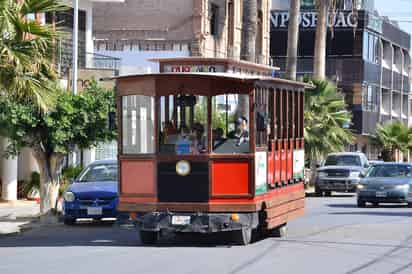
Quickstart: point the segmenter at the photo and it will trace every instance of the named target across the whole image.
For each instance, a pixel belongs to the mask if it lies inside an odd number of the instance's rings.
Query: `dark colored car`
[[[343,192],[356,192],[357,186],[361,179],[361,176],[364,175],[369,167],[368,161],[366,157],[363,153],[355,152],[344,152],[340,153],[333,153],[328,155],[322,167],[317,169],[315,185],[315,191],[317,195],[321,195],[324,192],[326,196],[330,196],[332,191]]]
[[[358,192],[357,203],[358,207],[365,207],[367,203],[371,203],[375,206],[377,206],[381,203],[407,203],[410,207],[412,204],[412,194],[411,190],[412,180],[412,164],[406,163],[382,163],[371,167],[366,176],[358,186],[357,194]]]
[[[113,218],[117,217],[117,212],[116,208],[118,203],[118,185],[117,181],[118,173],[117,160],[103,160],[101,161],[96,161],[83,170],[76,180],[71,184],[64,194],[64,201],[63,205],[64,221],[65,224],[74,224],[77,218],[92,218],[96,220],[100,220],[104,218]]]

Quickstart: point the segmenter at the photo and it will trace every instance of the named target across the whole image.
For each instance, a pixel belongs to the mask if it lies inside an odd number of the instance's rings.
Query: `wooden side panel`
[[[228,161],[213,161],[211,165],[212,165],[212,181],[211,192],[212,196],[227,195],[247,195],[251,193],[250,184],[250,165],[248,161],[238,161],[234,162]]]
[[[266,224],[268,229],[274,228],[298,217],[304,214],[305,198],[304,190],[302,184],[286,187],[284,193],[280,193],[270,200],[266,201],[267,208],[265,209],[266,217]]]
[[[155,160],[121,160],[120,164],[121,172],[121,195],[142,196],[154,196],[156,195]]]

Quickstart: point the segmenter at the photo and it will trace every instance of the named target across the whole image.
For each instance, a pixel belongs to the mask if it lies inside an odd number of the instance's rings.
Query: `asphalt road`
[[[188,242],[184,239],[167,240],[158,246],[150,247],[141,246],[135,230],[104,224],[96,224],[86,223],[71,227],[60,225],[36,228],[18,236],[0,238],[0,273],[39,273],[43,274],[84,273],[163,273],[222,273],[226,274],[245,273],[412,273],[412,209],[400,206],[388,206],[380,208],[356,208],[354,196],[343,195],[338,197],[326,198],[308,198],[306,216],[290,223],[287,237],[281,239],[275,238],[268,238],[247,246],[232,246],[226,242],[218,239],[193,239]]]

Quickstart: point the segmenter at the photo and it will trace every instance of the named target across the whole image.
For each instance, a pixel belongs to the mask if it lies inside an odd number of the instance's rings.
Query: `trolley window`
[[[159,117],[160,121],[160,130],[159,135],[160,153],[184,155],[182,154],[202,154],[207,152],[207,119],[208,115],[207,104],[207,96],[201,96],[189,95],[179,94],[181,95],[160,96],[160,113]]]
[[[249,134],[250,130],[249,121],[249,95],[233,94],[224,94],[212,97],[212,144],[214,153],[224,154],[245,153],[249,153],[250,149]]]
[[[139,95],[122,96],[122,143],[123,145],[122,150],[123,154],[149,154],[155,152],[154,139],[154,97]]]

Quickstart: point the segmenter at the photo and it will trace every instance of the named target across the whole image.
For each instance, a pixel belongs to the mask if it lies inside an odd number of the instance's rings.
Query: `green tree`
[[[53,56],[53,43],[60,34],[54,30],[52,26],[47,24],[43,25],[36,21],[30,18],[31,15],[64,10],[68,7],[55,0],[0,0],[0,27],[2,31],[2,36],[0,40],[0,92],[5,93],[11,96],[34,103],[42,109],[47,109],[53,103],[53,88],[48,84],[57,78],[55,72],[52,62]]]
[[[330,152],[334,152],[343,151],[346,144],[350,144],[353,140],[353,133],[348,129],[351,119],[351,115],[346,109],[343,95],[339,93],[334,85],[327,81],[314,80],[315,88],[311,91],[307,91],[305,95],[304,129],[305,133],[305,153],[311,164],[311,168],[314,169],[317,161]]]
[[[388,123],[384,125],[377,125],[376,135],[372,139],[374,144],[381,149],[382,156],[384,161],[396,161],[395,153],[400,152],[407,153],[412,147],[412,129],[409,129],[405,124],[400,121],[393,121],[395,122]]]
[[[22,147],[29,147],[33,149],[35,158],[40,168],[41,182],[40,192],[41,200],[41,213],[45,214],[54,208],[58,193],[59,183],[58,179],[65,155],[73,150],[76,146],[82,149],[88,148],[100,142],[110,141],[116,137],[116,130],[108,128],[108,120],[109,112],[115,112],[115,101],[114,92],[102,89],[94,83],[86,90],[78,95],[54,89],[58,96],[55,107],[51,110],[45,112],[23,100],[17,100],[9,96],[0,96],[0,124],[1,134],[9,138],[10,142],[7,153],[15,156]]]

